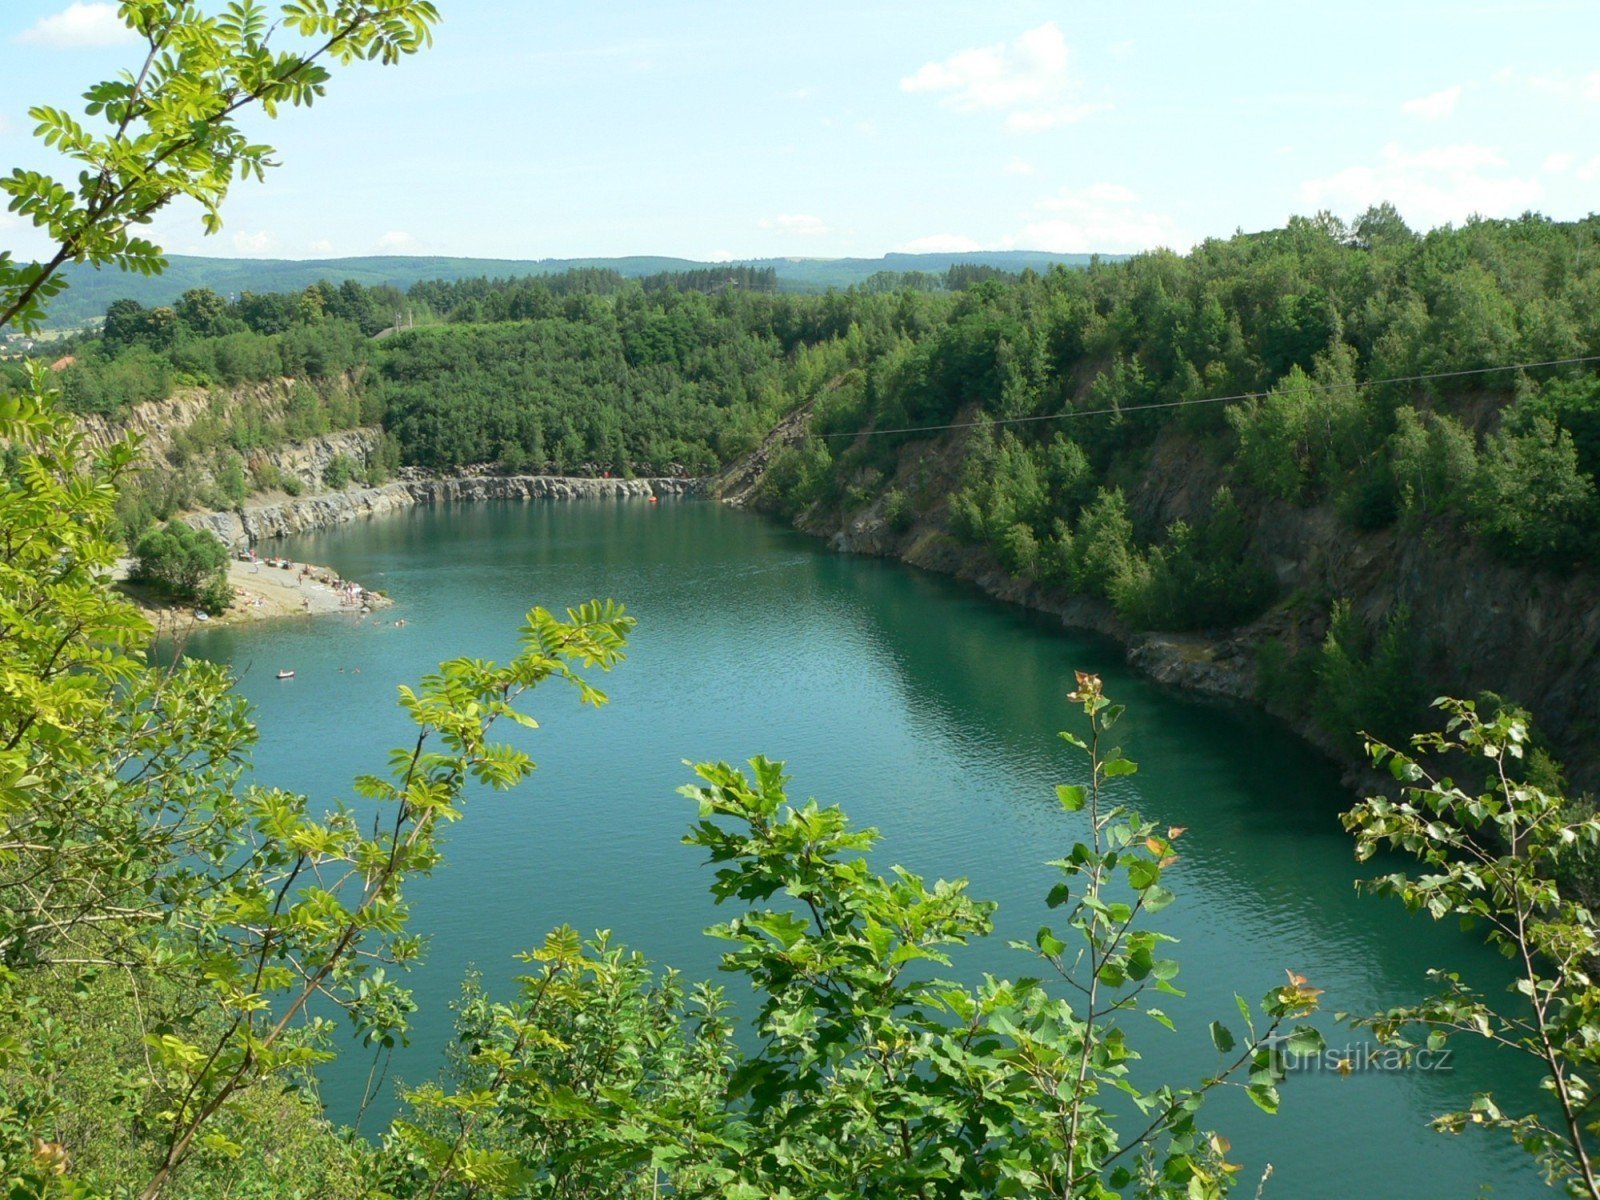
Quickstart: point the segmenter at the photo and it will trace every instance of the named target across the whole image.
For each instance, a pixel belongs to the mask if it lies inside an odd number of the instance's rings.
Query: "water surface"
[[[1130,711],[1118,733],[1141,770],[1128,794],[1154,820],[1189,827],[1162,928],[1176,936],[1187,1000],[1164,1005],[1180,1024],[1176,1035],[1140,1021],[1134,1032],[1153,1076],[1192,1081],[1218,1065],[1204,1028],[1212,1018],[1235,1019],[1234,991],[1255,1000],[1293,968],[1324,988],[1329,1009],[1366,1012],[1421,996],[1428,965],[1465,967],[1503,984],[1504,966],[1480,945],[1353,889],[1358,872],[1336,814],[1349,803],[1330,767],[1280,727],[1253,711],[1181,697],[1129,672],[1117,647],[897,563],[846,557],[753,515],[704,502],[549,501],[419,509],[272,545],[392,593],[398,606],[368,619],[340,616],[204,631],[188,651],[233,662],[259,715],[259,778],[321,798],[348,797],[353,774],[382,769],[385,748],[405,742],[409,724],[393,704],[394,689],[453,655],[509,656],[521,616],[535,603],[557,610],[593,597],[619,598],[639,620],[627,663],[601,683],[613,702],[597,713],[551,685],[531,701],[542,728],[522,741],[541,765],[527,785],[510,795],[475,795],[449,836],[446,866],[411,889],[414,928],[432,937],[426,965],[412,976],[420,1006],[413,1043],[392,1069],[413,1082],[432,1074],[450,1031],[449,1003],[470,966],[503,995],[516,969],[510,958],[558,923],[601,929],[696,978],[714,976],[720,947],[699,931],[716,918],[699,853],[679,842],[694,812],[674,790],[691,779],[682,759],[741,761],[757,753],[788,760],[794,798],[815,795],[884,832],[877,860],[933,877],[968,876],[976,895],[1000,901],[997,937],[958,959],[961,972],[1032,973],[1032,960],[1004,946],[1050,919],[1042,898],[1054,879],[1044,864],[1081,834],[1082,818],[1059,811],[1052,785],[1079,777],[1078,762],[1054,733],[1074,720],[1065,698],[1074,669],[1096,671]],[[1490,1087],[1521,1105],[1536,1103],[1529,1075],[1465,1045],[1451,1073],[1297,1074],[1287,1082],[1282,1114],[1268,1119],[1235,1093],[1212,1102],[1207,1120],[1231,1136],[1249,1196],[1267,1162],[1275,1168],[1267,1197],[1462,1197],[1546,1195],[1516,1151],[1482,1137],[1445,1138],[1427,1129],[1427,1117]],[[369,1064],[349,1052],[327,1074],[330,1109],[350,1118]],[[1355,1040],[1324,1021],[1335,1045]]]

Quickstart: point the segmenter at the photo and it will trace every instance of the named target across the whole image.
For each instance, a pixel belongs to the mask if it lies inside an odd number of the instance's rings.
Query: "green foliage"
[[[1297,366],[1262,399],[1228,407],[1226,416],[1239,438],[1238,466],[1243,479],[1266,496],[1295,503],[1303,502],[1340,479],[1367,448],[1369,421],[1361,390],[1356,383],[1352,349],[1341,344],[1335,354],[1319,358],[1315,375],[1310,377]]]
[[[1571,435],[1544,417],[1535,416],[1524,432],[1502,431],[1490,440],[1479,466],[1471,503],[1474,527],[1494,551],[1510,559],[1564,567],[1593,551],[1597,529],[1597,498],[1594,478],[1582,471]]]
[[[1409,1051],[1439,1048],[1459,1033],[1489,1040],[1503,1052],[1528,1057],[1539,1065],[1551,1103],[1525,1115],[1506,1111],[1490,1094],[1477,1094],[1466,1108],[1438,1116],[1433,1127],[1454,1134],[1473,1127],[1504,1132],[1537,1162],[1548,1184],[1575,1196],[1600,1197],[1600,1179],[1593,1164],[1595,1130],[1589,1114],[1600,1067],[1600,998],[1591,981],[1600,928],[1587,906],[1563,894],[1558,877],[1600,850],[1600,820],[1590,813],[1574,815],[1565,799],[1527,779],[1522,763],[1531,743],[1526,718],[1510,706],[1484,717],[1472,702],[1442,699],[1434,703],[1448,718],[1444,731],[1412,739],[1422,753],[1414,757],[1376,740],[1367,743],[1374,765],[1387,766],[1403,787],[1401,798],[1369,797],[1343,818],[1363,862],[1385,847],[1417,858],[1421,872],[1394,871],[1370,882],[1371,891],[1400,899],[1409,910],[1476,929],[1515,965],[1514,1001],[1491,1003],[1457,972],[1436,968],[1428,974],[1441,991],[1419,1004],[1401,1006],[1357,1021],[1386,1043]],[[1426,756],[1460,755],[1459,782],[1434,772]]]
[[[831,482],[830,473],[834,461],[824,440],[819,437],[809,436],[796,443],[784,444],[774,452],[761,485],[762,497],[769,504],[780,511],[795,515],[825,497]]]
[[[1520,432],[1526,432],[1538,418],[1544,418],[1564,431],[1571,437],[1577,456],[1579,470],[1592,478],[1600,476],[1600,381],[1592,377],[1551,379],[1540,386],[1523,390],[1505,416],[1507,427]]]
[[[1538,369],[1528,381],[1496,367],[1600,351],[1592,315],[1600,298],[1600,263],[1589,253],[1597,218],[1561,224],[1533,215],[1414,235],[1391,209],[1377,208],[1354,224],[1296,218],[1281,230],[1207,242],[1185,257],[1159,252],[1077,271],[977,282],[956,296],[921,296],[914,319],[884,310],[882,295],[862,293],[810,302],[820,311],[789,326],[858,330],[866,353],[867,386],[827,409],[825,433],[871,435],[834,466],[837,495],[877,445],[899,446],[928,426],[978,424],[952,458],[961,472],[949,504],[951,531],[1034,580],[1092,591],[1061,560],[1082,556],[1073,516],[1096,493],[1191,461],[1221,459],[1229,426],[1237,447],[1227,480],[1252,511],[1270,500],[1303,505],[1328,502],[1356,529],[1377,530],[1404,516],[1399,537],[1476,536],[1508,561],[1570,569],[1592,557],[1600,516],[1585,498],[1600,460],[1595,374],[1579,364]],[[1060,430],[1083,455],[1087,469],[1058,480],[1045,463],[1044,439]],[[1260,397],[1223,406],[1189,403],[1240,394]],[[1549,500],[1533,495],[1547,470],[1557,486]],[[1477,432],[1495,427],[1502,424],[1478,458]],[[1433,382],[1411,378],[1428,372],[1465,373]]]
[[[108,357],[93,346],[75,352],[73,363],[62,372],[61,383],[64,406],[74,412],[98,414],[118,413],[134,405],[164,399],[173,387],[173,374],[170,362],[158,353],[144,346],[133,347],[113,357]]]
[[[134,552],[133,579],[153,585],[168,596],[193,601],[212,612],[224,611],[232,600],[231,588],[227,581],[228,549],[215,535],[180,522],[170,522],[163,527],[149,531],[139,541]]]
[[[1121,582],[1128,578],[1134,564],[1133,527],[1127,514],[1125,500],[1120,489],[1100,489],[1094,502],[1084,508],[1080,515],[1071,548],[1073,581],[1079,590],[1107,598],[1113,597]]]
[[[1395,491],[1400,511],[1412,516],[1435,516],[1458,510],[1470,493],[1479,464],[1472,435],[1447,413],[1419,412],[1406,405],[1395,412],[1396,428],[1389,441],[1389,453]]]
[[[362,472],[362,466],[340,452],[332,457],[322,471],[322,481],[325,487],[335,490],[343,489],[358,477]]]
[[[383,342],[376,386],[387,424],[408,463],[441,468],[512,459],[536,471],[569,472],[602,468],[621,473],[706,473],[749,446],[781,412],[782,345],[754,319],[771,305],[767,297],[741,296],[718,305],[697,293],[622,293],[614,297],[575,296],[546,316],[517,324],[448,326],[404,331]]]
[[[904,532],[911,528],[917,518],[912,504],[905,492],[897,488],[891,488],[884,496],[883,517],[888,527],[896,532]]]
[[[36,1105],[47,1104],[51,1153],[35,1155],[68,1168],[58,1187],[78,1186],[89,1196],[125,1196],[156,1150],[151,1133],[162,1125],[159,1097],[139,1084],[149,1070],[145,1039],[157,1028],[208,1023],[210,1014],[196,1014],[180,980],[113,969],[27,977],[0,970],[0,1006],[4,1004],[14,1041],[50,1058],[47,1071],[20,1070],[16,1059],[0,1064],[0,1129]],[[286,1196],[354,1200],[365,1193],[362,1144],[342,1137],[300,1088],[258,1090],[216,1119],[204,1142],[164,1191],[173,1200],[201,1200],[223,1194],[261,1200]]]
[[[306,797],[240,783],[241,759],[255,735],[225,670],[192,659],[167,672],[145,664],[149,624],[104,582],[115,553],[115,479],[132,457],[126,445],[92,458],[68,419],[48,407],[42,370],[31,394],[3,398],[0,441],[21,449],[0,503],[9,537],[0,560],[0,621],[9,633],[0,708],[0,1003],[12,1017],[0,1038],[0,1175],[36,1181],[35,1194],[74,1194],[55,1168],[72,1160],[107,1164],[121,1193],[153,1198],[169,1187],[259,1187],[268,1142],[289,1153],[301,1131],[315,1144],[314,1118],[282,1091],[330,1056],[331,1019],[308,1008],[313,998],[346,1016],[366,1044],[391,1045],[403,1036],[411,999],[393,973],[417,959],[421,943],[407,932],[403,885],[438,863],[437,827],[461,817],[465,786],[512,787],[533,767],[525,753],[489,739],[495,723],[534,724],[518,705],[525,692],[550,678],[571,683],[586,704],[605,700],[578,672],[617,664],[633,621],[614,605],[588,604],[559,620],[540,608],[530,612],[512,661],[453,660],[399,697],[418,734],[390,757],[389,776],[362,775],[354,786],[373,821],[342,805],[318,815]],[[138,1022],[139,1069],[118,1071],[113,1099],[101,1074],[62,1068],[78,1034],[54,1014],[64,986],[85,991],[123,980],[133,990],[124,1017]],[[213,537],[175,525],[145,538],[140,561],[173,586],[189,586],[222,555]],[[302,1143],[292,1176],[331,1179],[339,1158]],[[92,1147],[55,1140],[63,1134],[112,1140]]]
[[[1396,741],[1417,724],[1426,699],[1418,669],[1418,651],[1410,617],[1404,609],[1393,611],[1375,631],[1356,615],[1347,600],[1334,603],[1327,633],[1315,663],[1316,687],[1311,699],[1313,716],[1327,734],[1343,745],[1366,736]]]
[[[1486,355],[1587,348],[1581,329],[1590,268],[1554,269],[1592,229],[1527,219],[1371,242],[1333,222],[1295,220],[1284,230],[1208,244],[1186,258],[1152,254],[1082,272],[966,281],[959,292],[856,291],[813,297],[631,281],[609,272],[414,285],[409,296],[348,281],[286,294],[245,294],[229,305],[198,289],[167,310],[113,305],[103,342],[85,344],[63,381],[80,411],[114,411],[125,398],[163,394],[177,378],[220,383],[298,377],[281,436],[300,438],[380,420],[404,462],[447,469],[480,462],[519,472],[705,472],[755,448],[778,415],[811,403],[811,432],[826,444],[778,450],[762,491],[762,504],[791,516],[819,504],[866,505],[890,486],[927,504],[930,493],[890,479],[919,426],[973,420],[949,503],[951,530],[1033,583],[1106,593],[1109,577],[1081,580],[1076,517],[1098,492],[1177,462],[1223,457],[1230,426],[1237,449],[1227,476],[1243,505],[1331,503],[1352,527],[1373,531],[1404,516],[1401,537],[1476,535],[1504,559],[1569,569],[1593,554],[1597,509],[1585,501],[1599,447],[1593,375],[1569,367],[1538,383],[1524,381],[1480,459],[1473,430],[1493,427],[1493,409],[1473,389],[1507,390],[1511,376],[1466,376],[1445,395],[1426,384],[1372,383],[1374,377],[1487,365]],[[403,308],[447,315],[449,323],[395,331],[369,347],[364,337]],[[1180,406],[1233,390],[1261,396],[1226,406]],[[1548,469],[1559,488],[1547,498],[1526,482]],[[1162,624],[1199,625],[1218,616],[1164,614]],[[338,395],[355,396],[352,409],[335,411]]]
[[[64,110],[40,105],[28,110],[42,143],[72,161],[75,185],[20,167],[0,180],[11,211],[40,228],[57,250],[47,261],[17,262],[0,254],[0,326],[38,327],[47,301],[65,286],[56,271],[69,260],[151,274],[165,266],[159,248],[132,231],[180,197],[199,204],[207,233],[220,229],[219,207],[235,178],[263,177],[273,148],[249,140],[235,114],[254,106],[272,118],[282,106],[306,106],[324,94],[329,73],[324,63],[378,59],[390,64],[428,43],[437,14],[430,0],[312,0],[281,5],[283,31],[303,39],[304,51],[278,50],[268,44],[277,26],[260,6],[239,6],[221,19],[205,19],[183,0],[129,0],[118,15],[149,49],[141,68],[91,87],[84,95],[88,125]]]
[[[1223,486],[1213,498],[1210,515],[1195,528],[1180,520],[1169,527],[1165,544],[1153,547],[1144,559],[1130,558],[1127,570],[1111,590],[1120,617],[1137,629],[1198,629],[1236,626],[1260,614],[1276,598],[1276,578],[1252,551],[1250,532],[1230,490]]]
[[[1028,537],[1040,538],[1049,534],[1056,520],[1067,517],[1087,499],[1091,473],[1087,457],[1077,445],[1058,433],[1046,444],[1028,443],[1008,429],[995,436],[991,425],[984,422],[972,436],[963,470],[963,484],[951,501],[952,522],[957,532],[972,542],[1001,546],[1007,538],[1023,536],[1011,532],[1016,525],[1026,527]],[[1002,547],[1000,557],[1015,574],[1033,573],[1009,562]]]
[[[1294,714],[1302,711],[1308,698],[1315,693],[1318,655],[1314,649],[1293,653],[1279,638],[1268,638],[1259,645],[1257,656],[1257,699],[1271,711]]]
[[[709,932],[728,943],[723,969],[750,982],[758,999],[753,1038],[735,1039],[720,992],[653,978],[637,956],[560,928],[532,955],[515,1004],[494,1005],[469,992],[452,1080],[415,1090],[388,1146],[394,1190],[432,1196],[869,1196],[1219,1197],[1240,1167],[1226,1161],[1228,1142],[1197,1123],[1206,1093],[1231,1081],[1268,1113],[1277,1110],[1280,1061],[1273,1048],[1288,1024],[1315,1011],[1318,992],[1297,975],[1265,996],[1259,1017],[1240,999],[1241,1032],[1211,1024],[1218,1067],[1191,1087],[1134,1083],[1134,1016],[1172,1030],[1174,1023],[1149,1000],[1176,991],[1177,964],[1163,953],[1172,939],[1145,925],[1176,898],[1166,885],[1183,829],[1160,829],[1112,799],[1137,766],[1103,741],[1120,714],[1091,675],[1077,678],[1087,737],[1062,734],[1086,755],[1083,783],[1057,788],[1060,804],[1082,822],[1083,836],[1054,866],[1061,875],[1048,900],[1062,920],[1015,947],[1033,959],[1035,976],[968,987],[942,979],[952,949],[990,933],[993,905],[969,898],[963,881],[929,883],[901,867],[877,876],[864,857],[877,840],[835,808],[789,802],[782,765],[758,757],[746,772],[718,763],[697,766],[700,819],[686,841],[708,852],[716,900],[739,911]],[[1321,1047],[1315,1030],[1299,1025],[1288,1036],[1295,1046]],[[1138,1115],[1109,1099],[1126,1094]]]

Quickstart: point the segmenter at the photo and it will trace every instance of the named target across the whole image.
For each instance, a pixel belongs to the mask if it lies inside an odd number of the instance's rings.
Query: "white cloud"
[[[1463,91],[1462,86],[1456,85],[1431,94],[1404,102],[1401,106],[1402,113],[1428,121],[1436,121],[1450,115],[1457,106]]]
[[[308,249],[311,253],[320,257],[327,257],[332,255],[334,248],[333,243],[327,239],[318,239],[308,244]]]
[[[274,249],[275,241],[271,234],[265,231],[247,232],[241,231],[234,234],[232,240],[235,250],[246,256],[258,256],[268,254]]]
[[[400,230],[387,231],[377,239],[374,248],[381,254],[412,254],[420,252],[423,248],[418,239],[408,231]]]
[[[1576,77],[1563,73],[1555,73],[1529,77],[1527,83],[1532,90],[1569,101],[1578,100],[1600,102],[1600,69]]]
[[[813,99],[817,94],[817,89],[813,87],[808,86],[795,89],[786,93],[786,98],[792,101],[803,102]]]
[[[1078,85],[1068,72],[1070,50],[1057,24],[1049,21],[1010,42],[961,51],[940,62],[929,62],[899,82],[903,91],[914,93],[941,93],[943,105],[957,112],[1006,112],[1006,126],[1018,132],[1033,132],[1076,121],[1106,106],[1080,101]]]
[[[1600,154],[1589,160],[1576,171],[1576,177],[1581,181],[1588,182],[1600,177]]]
[[[761,228],[801,236],[818,236],[830,232],[830,228],[818,217],[810,214],[779,214],[773,217],[761,219],[758,223]]]
[[[1435,147],[1411,153],[1392,143],[1384,147],[1378,164],[1350,167],[1326,177],[1309,180],[1301,185],[1301,198],[1312,207],[1357,211],[1389,200],[1409,221],[1427,226],[1460,222],[1475,214],[1492,217],[1514,216],[1536,205],[1543,191],[1537,180],[1504,174],[1505,160],[1491,147],[1467,144]]]
[[[979,251],[983,248],[978,241],[967,236],[946,234],[935,234],[909,241],[897,247],[897,252],[911,254],[940,253],[966,253]]]
[[[1005,173],[1018,176],[1033,176],[1036,172],[1036,166],[1031,162],[1019,157],[1015,157],[1008,162],[1004,168]]]
[[[16,42],[58,49],[100,48],[123,44],[136,40],[137,35],[122,22],[113,3],[88,3],[78,0],[59,13],[41,18],[30,28],[17,35]]]
[[[1057,253],[1130,252],[1165,247],[1183,251],[1192,244],[1192,239],[1183,234],[1169,217],[1140,207],[1138,195],[1123,185],[1100,183],[1081,189],[1064,188],[1036,204],[1037,209],[1049,215],[1026,226],[1020,235],[1007,240],[1016,247]]]
[[[731,250],[723,249],[717,249],[710,252],[706,257],[706,261],[717,263],[724,263],[733,261],[736,257]]]
[[[1555,153],[1546,157],[1543,164],[1543,169],[1546,173],[1557,174],[1564,173],[1570,169],[1577,160],[1577,155],[1570,153]]]
[[[1114,43],[1108,47],[1107,52],[1110,57],[1117,61],[1125,61],[1135,53],[1136,43],[1132,38]]]

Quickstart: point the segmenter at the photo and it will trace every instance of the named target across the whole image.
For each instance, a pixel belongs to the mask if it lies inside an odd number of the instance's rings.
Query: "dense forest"
[[[874,351],[853,357],[838,345],[837,368],[812,395],[807,435],[779,449],[765,479],[766,503],[824,529],[865,511],[903,529],[936,512],[940,528],[1042,594],[1098,597],[1131,629],[1227,631],[1272,611],[1310,611],[1310,637],[1261,644],[1260,695],[1297,721],[1311,720],[1353,753],[1358,726],[1393,738],[1422,720],[1430,689],[1460,655],[1415,628],[1404,606],[1356,613],[1341,595],[1283,593],[1260,542],[1264,513],[1325,510],[1354,537],[1387,533],[1396,559],[1407,545],[1473,546],[1533,578],[1558,581],[1591,572],[1600,543],[1600,398],[1595,219],[1562,225],[1534,216],[1414,234],[1386,207],[1347,227],[1332,219],[1296,220],[1283,230],[1203,244],[1187,257],[1156,253],[1119,264],[971,288],[940,310],[934,328],[860,323]],[[1592,742],[1592,707],[1576,704],[1567,745]],[[1168,496],[1177,481],[1204,479],[1203,495]],[[932,435],[946,453],[921,456],[933,429],[961,427]]]

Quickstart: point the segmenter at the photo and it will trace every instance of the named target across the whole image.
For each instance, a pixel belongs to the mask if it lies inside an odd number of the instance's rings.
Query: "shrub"
[[[322,481],[326,487],[335,490],[344,488],[357,477],[361,469],[358,463],[340,452],[334,455],[322,471]]]
[[[1597,506],[1594,480],[1580,470],[1575,446],[1570,435],[1545,417],[1534,417],[1524,433],[1502,431],[1490,443],[1475,475],[1471,506],[1474,529],[1497,554],[1509,560],[1566,566],[1593,549],[1597,522]]]
[[[215,535],[180,522],[170,521],[159,528],[150,530],[140,540],[135,550],[133,577],[176,599],[197,602],[209,611],[220,612],[232,602],[232,590],[227,581],[228,550]]]
[[[1403,606],[1391,612],[1379,629],[1370,629],[1355,615],[1348,601],[1340,600],[1332,608],[1329,629],[1315,663],[1314,718],[1323,729],[1347,748],[1358,749],[1364,734],[1396,743],[1414,729],[1424,711],[1426,697],[1417,670],[1418,649],[1409,613]]]
[[[1600,994],[1593,985],[1593,958],[1600,932],[1592,907],[1563,893],[1559,880],[1592,865],[1600,845],[1600,818],[1544,784],[1526,778],[1522,764],[1531,747],[1527,717],[1508,705],[1489,715],[1470,702],[1445,698],[1434,702],[1445,718],[1445,731],[1409,739],[1417,748],[1408,754],[1377,738],[1367,745],[1375,766],[1387,767],[1402,788],[1400,797],[1371,796],[1342,818],[1364,863],[1381,850],[1415,857],[1418,869],[1384,864],[1385,874],[1362,885],[1375,893],[1402,900],[1407,910],[1475,929],[1511,963],[1515,981],[1508,989],[1503,970],[1491,984],[1499,999],[1463,972],[1437,967],[1427,971],[1438,993],[1355,1022],[1401,1052],[1438,1051],[1458,1032],[1535,1064],[1545,1097],[1531,1112],[1517,1113],[1488,1093],[1472,1096],[1468,1107],[1434,1118],[1434,1129],[1455,1135],[1468,1128],[1497,1130],[1531,1156],[1551,1189],[1570,1196],[1598,1197],[1592,1082],[1600,1035]],[[1514,1008],[1503,1001],[1506,991],[1528,999]],[[1448,754],[1456,760],[1449,775],[1442,760]]]
[[[916,520],[916,513],[909,499],[900,488],[891,488],[885,497],[883,513],[885,521],[889,527],[896,532],[904,532],[910,529]]]
[[[1249,531],[1229,488],[1218,488],[1209,517],[1195,528],[1180,520],[1169,527],[1167,544],[1153,548],[1143,562],[1134,559],[1112,593],[1121,618],[1137,628],[1178,630],[1236,626],[1258,615],[1276,598],[1276,578],[1250,549]]]

